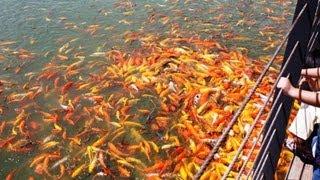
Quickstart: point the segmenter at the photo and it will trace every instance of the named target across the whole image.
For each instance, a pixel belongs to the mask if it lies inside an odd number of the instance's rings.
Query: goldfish
[[[62,164],[68,160],[70,156],[68,155],[63,158],[59,160],[55,163],[52,165],[51,169],[54,169],[59,166],[61,167]],[[63,174],[62,172],[61,174]]]
[[[81,165],[74,169],[71,175],[72,178],[75,178],[76,177],[82,172],[86,165],[84,164]]]
[[[67,91],[72,87],[74,83],[72,82],[67,82],[61,89],[61,94],[65,94],[66,92]]]
[[[5,71],[22,77],[23,83],[11,81],[5,75],[0,78],[0,95],[4,95],[7,103],[0,113],[6,120],[0,124],[0,149],[14,153],[23,153],[33,151],[34,155],[28,159],[27,168],[32,168],[38,178],[63,178],[68,177],[77,178],[84,173],[90,178],[107,176],[116,179],[120,176],[127,178],[167,179],[172,178],[191,179],[198,170],[211,149],[238,108],[240,103],[253,86],[257,76],[263,69],[266,60],[257,61],[248,57],[246,48],[238,47],[228,49],[212,37],[204,39],[204,35],[198,36],[192,31],[186,30],[190,35],[186,36],[184,23],[192,22],[205,34],[227,28],[227,24],[218,26],[211,22],[193,21],[184,10],[196,14],[206,10],[188,7],[193,1],[184,1],[185,10],[177,9],[179,1],[174,0],[158,4],[145,5],[148,17],[139,29],[135,29],[139,24],[134,18],[136,6],[132,1],[114,2],[114,9],[120,8],[119,12],[106,10],[102,7],[97,14],[109,17],[125,16],[116,20],[114,25],[100,24],[98,15],[94,25],[87,21],[77,23],[65,17],[58,17],[57,21],[62,27],[76,33],[84,33],[92,37],[84,39],[77,37],[70,39],[65,36],[55,40],[59,46],[38,54],[22,48],[17,50],[11,49],[17,42],[0,41],[1,53],[0,58],[5,66],[11,57],[23,60],[37,60],[38,56],[46,59],[36,64],[40,66],[39,71],[30,72],[28,61],[21,61],[18,68],[13,64]],[[264,103],[280,67],[275,65],[270,71],[270,77],[263,79],[261,86],[231,130],[202,179],[219,179],[226,169],[234,152],[239,147],[244,136],[248,131],[257,113],[257,109]],[[266,29],[259,29],[267,49],[274,47],[277,43]],[[246,41],[247,37],[225,31],[221,36],[236,41]],[[239,159],[241,162],[253,144],[249,141]],[[105,41],[88,49],[91,38]],[[243,19],[234,21],[237,27],[252,23]],[[153,32],[149,28],[150,24],[158,30],[161,25],[166,32]],[[219,15],[211,20],[221,21],[228,16]],[[119,26],[129,25],[132,29],[123,31]],[[261,129],[266,116],[254,128]],[[52,24],[57,22],[48,15],[46,20]],[[167,7],[166,13],[159,13],[163,7]],[[34,41],[33,46],[40,45],[40,41]],[[117,32],[117,36],[108,36],[112,32]],[[171,11],[175,13],[175,17],[168,15]],[[290,155],[286,155],[283,159],[288,160]],[[32,40],[27,36],[29,46]],[[217,10],[213,7],[212,12]],[[257,154],[256,149],[253,156]]]
[[[16,43],[15,41],[0,41],[0,46],[7,46],[12,45]]]
[[[109,142],[108,145],[109,150],[119,156],[128,156],[128,154],[126,154],[117,149],[116,146]]]

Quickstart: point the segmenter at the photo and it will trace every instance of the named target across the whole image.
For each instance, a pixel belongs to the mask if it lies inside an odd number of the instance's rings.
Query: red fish
[[[64,94],[71,88],[73,88],[71,87],[75,84],[74,83],[70,81],[66,83],[61,89],[61,93]]]

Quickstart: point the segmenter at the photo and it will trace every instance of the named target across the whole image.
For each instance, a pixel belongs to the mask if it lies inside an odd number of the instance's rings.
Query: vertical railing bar
[[[273,126],[273,121],[272,124],[269,128],[268,132],[266,134],[263,140],[263,142],[261,146],[262,147],[263,147],[263,143],[264,145],[266,139],[265,138],[268,137],[269,133],[269,132]],[[299,57],[300,63],[302,59],[301,53],[300,50],[301,52],[301,48],[299,48],[299,55],[300,59]],[[281,147],[281,145],[278,139],[276,139],[277,143],[279,147],[280,149]],[[257,169],[258,169],[261,163],[259,161],[259,165],[258,163]],[[255,165],[257,162],[257,158],[254,163]],[[301,45],[297,43],[300,43],[298,42],[297,42],[296,45]],[[274,116],[276,117],[278,113],[277,111],[277,114]],[[272,109],[271,111],[273,111]],[[273,120],[274,122],[274,119]],[[252,172],[252,169],[251,170]]]
[[[237,177],[237,180],[239,180],[249,160],[253,152],[255,147],[258,142],[259,141],[255,141],[253,144],[253,145],[249,152],[248,157],[245,161],[240,170]],[[264,129],[265,124],[259,133],[258,137],[257,139],[259,140],[261,135],[264,133],[262,133]],[[286,66],[286,63],[283,67],[283,70]],[[291,54],[288,59],[289,61],[291,57]],[[302,58],[301,56],[301,52],[300,54],[299,52],[300,58]],[[279,94],[283,91],[281,90],[280,90]],[[296,44],[296,46],[298,42],[299,43],[298,41]],[[299,59],[300,61],[302,60],[300,59]],[[300,48],[299,49],[300,51]]]
[[[266,161],[268,158],[269,154],[270,154],[268,150],[271,144],[272,140],[272,138],[270,138],[263,153],[263,157],[260,159],[264,159],[263,163],[261,163],[260,167],[255,170],[258,170],[258,172],[254,172],[253,177],[252,175],[253,179],[255,179],[255,176],[260,174],[263,168],[259,168],[262,166],[263,167],[265,165]],[[271,137],[275,137],[274,136],[276,132],[276,129],[274,129],[272,133]]]
[[[237,152],[233,158],[232,162],[229,164],[227,172],[225,172],[224,177],[223,175],[222,179],[226,179],[227,175],[230,173],[231,169],[236,161],[242,150],[249,138],[256,124],[260,118],[265,108],[269,102],[269,101],[274,93],[274,91],[278,82],[279,82],[280,78],[283,74],[287,66],[291,60],[293,55],[296,50],[298,46],[299,42],[297,42],[294,47],[290,55],[284,65],[276,80],[276,81],[271,90],[271,92],[263,105],[260,109],[249,130],[237,151]]]
[[[265,140],[265,138],[268,137],[269,131],[273,126],[273,122],[265,137],[264,138],[262,145],[260,146],[262,147],[264,146],[266,138]],[[302,56],[301,47],[301,46],[298,47],[300,47],[299,50],[299,57],[300,57],[299,59],[301,63],[303,58]],[[262,167],[261,166],[261,160],[258,164],[257,168],[255,169],[259,170],[259,168],[264,168]],[[276,141],[280,149],[281,149],[281,145],[277,137]],[[257,172],[255,170],[254,172],[253,177],[255,177]],[[265,150],[261,158],[263,158],[265,155],[265,151],[267,150]],[[318,32],[316,35],[316,38],[313,38],[316,39],[317,37],[318,36]],[[313,43],[316,41],[314,40],[313,40],[312,47],[313,45]],[[257,160],[257,158],[254,163],[255,165]],[[273,162],[271,160],[271,162],[273,166]],[[308,7],[308,11],[310,14],[309,10],[310,11]],[[310,19],[308,15],[309,21]],[[251,174],[251,172],[248,173]],[[252,172],[252,169],[251,170]]]
[[[307,48],[308,46],[310,51],[310,48],[311,50],[310,45],[314,40],[313,36],[314,37],[315,36],[315,32],[312,32],[312,34],[308,42]]]
[[[315,24],[319,16],[319,12],[320,0],[318,0],[317,6],[314,17],[314,22],[313,20],[312,26],[315,26]]]
[[[260,138],[263,133],[262,134],[263,129],[262,128],[257,138],[257,140],[256,140],[251,148],[247,158],[239,173],[239,175],[241,175],[243,170],[246,166],[246,165],[252,154],[254,149],[255,148],[257,143],[258,143]],[[275,116],[270,127],[273,126],[274,123],[276,118],[277,117]],[[249,172],[248,174],[252,174],[250,173],[253,172],[254,167],[252,167]],[[277,97],[278,99],[282,93],[282,91],[281,89]],[[261,144],[261,148],[262,146],[265,142],[266,141],[265,138]],[[260,158],[261,159],[263,159],[264,153],[266,151],[264,151]],[[261,162],[260,160],[260,162],[255,169],[258,169]],[[276,115],[279,113],[280,109],[280,107],[277,111]],[[282,103],[280,106],[282,107]],[[254,164],[256,163],[255,161]]]
[[[242,166],[238,174],[238,177],[240,177],[250,158],[256,145],[260,138],[263,133],[262,132],[264,131],[264,127],[261,128],[263,129],[261,129],[257,138],[250,150],[248,156],[246,160]],[[280,97],[281,93],[282,95],[282,91],[281,89],[277,96],[275,101],[277,101]],[[273,105],[270,111],[276,107],[274,106]],[[268,116],[269,117],[271,113],[269,113]],[[264,125],[265,127],[265,124]]]
[[[315,28],[313,27],[312,26],[317,22],[317,18],[316,16],[313,20],[313,22],[309,22],[311,21],[310,4],[309,5],[307,11],[307,17],[309,21],[307,22],[311,27],[311,28]],[[265,164],[264,162],[262,168],[260,164],[261,161],[260,161],[257,169],[259,173],[257,177],[258,177],[258,180],[261,176],[261,174],[260,174],[262,170],[265,172],[269,172],[270,169],[264,169],[267,168],[263,166],[265,166]],[[318,31],[316,34],[312,34],[312,38],[309,38],[308,38],[309,40],[308,47],[310,42],[311,42],[311,48],[313,48],[315,42],[318,36]],[[299,60],[302,61],[303,61],[304,57],[301,56],[305,53],[302,52],[305,52],[305,49],[302,50],[300,45],[299,52],[299,56],[300,56]],[[280,149],[281,148],[279,140],[277,137],[276,141],[278,142],[276,142]],[[319,7],[319,2],[318,0],[318,4],[317,8],[316,13],[317,14]],[[279,127],[278,126],[273,128],[275,132]],[[255,174],[254,173],[253,177],[256,177],[256,174],[258,172],[254,172]],[[288,104],[286,104],[286,107],[290,108],[290,105]],[[270,161],[272,166],[274,162],[271,160]],[[310,32],[309,30],[308,32],[308,36],[310,37]],[[266,136],[263,141],[265,141],[268,136]],[[264,151],[263,158],[265,157],[265,153]],[[260,147],[266,146],[265,145],[263,142],[263,146]],[[270,147],[266,148],[269,150]],[[305,41],[302,43],[305,44]],[[287,117],[287,116],[288,115],[284,116]],[[270,127],[269,131],[271,129]],[[281,135],[280,139],[282,137]],[[270,153],[270,151],[267,152]],[[273,171],[275,170],[273,169],[272,169]],[[251,174],[251,173],[252,172],[248,173]],[[308,29],[310,30],[310,28]],[[315,39],[314,37],[315,35]],[[249,157],[248,159],[250,159]],[[318,23],[319,25],[319,22]],[[256,165],[256,162],[255,163]],[[263,175],[262,176],[263,178]]]
[[[240,170],[236,179],[239,180],[249,160],[253,152],[256,145],[259,141],[260,138],[263,133],[262,133],[264,130],[264,126],[267,124],[264,124],[264,125],[260,131],[258,136],[254,143],[253,144],[250,150],[248,156],[247,154],[247,158],[243,164]],[[278,101],[276,100],[280,97],[280,93],[281,95],[283,90],[281,89],[278,94],[278,96],[277,96],[275,101]],[[253,169],[251,169],[249,173],[249,175],[252,170]],[[274,105],[272,108],[275,107]]]
[[[265,135],[261,144],[261,147],[263,147],[267,141],[266,137],[268,137],[272,131],[272,127],[273,127],[276,121],[277,117],[282,109],[283,105],[282,107],[283,104],[281,103],[272,121],[266,134]],[[255,173],[256,171],[255,169],[259,169],[261,164],[261,161],[260,161],[257,166],[256,168],[253,167],[252,169]],[[261,158],[262,160],[267,149],[266,147],[262,154]],[[282,93],[279,93],[278,96],[279,98]],[[257,160],[257,158],[254,162],[255,165]],[[273,104],[276,105],[276,104],[277,103]],[[261,149],[260,150],[261,152]]]
[[[255,141],[252,148],[250,149],[249,153],[248,158],[244,163],[241,168],[237,177],[238,180],[239,180],[239,179],[241,176],[244,170],[244,169],[246,166],[250,157],[251,156],[258,141]],[[288,61],[290,61],[292,56],[293,56],[293,52],[294,52],[297,46],[298,44],[299,46],[299,41],[298,41],[292,51],[287,61]],[[258,139],[260,139],[260,135],[261,136],[264,129],[264,126],[266,125],[264,125],[259,134]],[[282,77],[282,74],[281,74],[285,68],[286,68],[288,64],[286,63],[288,62],[286,62],[284,66],[283,67],[282,72],[280,73]],[[275,84],[277,84],[278,80],[277,80]],[[278,93],[281,94],[282,90],[281,92]],[[235,161],[234,159],[233,161]]]
[[[266,73],[278,54],[288,38],[292,31],[295,26],[306,8],[308,3],[306,3],[303,7],[294,21],[290,29],[285,36],[284,40],[281,43],[276,50],[272,58],[268,63],[263,71],[259,77],[256,83],[253,88],[254,89],[251,89],[248,95],[229,123],[226,129],[224,129],[223,133],[218,140],[213,148],[209,153],[205,160],[196,174],[195,173],[194,179],[200,179],[201,176],[212,160],[218,149],[225,138],[228,134],[234,124],[235,123],[254,93],[258,86],[261,82]]]
[[[307,46],[309,51],[310,51],[311,47],[310,49],[311,44],[314,40],[315,32],[312,32],[312,34],[308,42]]]
[[[265,175],[266,174],[262,173],[255,179],[263,180],[265,176]]]
[[[311,35],[307,45],[308,50],[312,49],[311,48],[310,46],[311,46],[312,41],[314,41],[314,37],[317,32],[318,32],[319,28],[320,19],[317,17],[315,17],[314,20],[314,24],[312,26],[312,35]],[[319,8],[319,0],[318,3],[318,7],[316,8]],[[319,12],[319,9],[318,10]]]
[[[316,23],[318,18],[317,19],[317,15],[319,10],[319,0],[318,1],[316,9],[314,16],[313,23],[312,21],[311,28],[312,33],[311,35],[307,45],[308,50],[309,52],[311,48],[311,44],[310,44],[313,40],[314,35],[316,31],[315,24]],[[308,20],[309,23],[311,19],[310,11],[310,9],[309,5],[307,9],[308,15],[307,13],[308,17],[309,22]]]
[[[276,119],[280,111],[281,109],[282,111],[282,104],[283,106],[282,102],[278,109],[275,115],[275,116],[272,121],[270,126],[269,127],[268,131],[262,141],[264,142],[261,143],[261,147],[263,147],[266,142],[267,139],[265,139],[266,136],[267,138],[270,133],[271,129],[271,128],[274,124],[275,123],[275,119]],[[262,134],[263,128],[260,132],[258,137],[257,140],[259,140],[261,136],[263,133]],[[281,89],[277,97],[278,99],[282,93],[282,89]],[[257,143],[256,141],[253,145],[253,146],[251,150],[254,149]],[[248,160],[251,157],[251,153],[254,151],[250,151],[249,155],[248,156]],[[261,161],[260,161],[255,169],[258,169],[260,165]],[[252,167],[249,173],[250,174],[252,170],[253,172],[254,167]],[[264,155],[264,153],[263,153],[260,159],[262,159]],[[245,161],[244,166],[248,163],[246,162]],[[256,164],[257,158],[254,163],[255,164]],[[273,108],[272,109],[273,111]],[[261,149],[260,150],[261,152]]]
[[[317,5],[317,6],[314,16],[314,20],[313,20],[311,28],[312,28],[312,34],[309,40],[307,45],[308,51],[309,52],[311,51],[312,47],[312,45],[310,44],[313,40],[313,43],[312,44],[314,43],[314,39],[313,38],[317,30],[318,24],[316,27],[315,25],[316,23],[319,24],[319,12],[320,0],[318,0]]]
[[[296,156],[294,155],[291,161],[288,169],[289,169],[287,173],[286,172],[285,180],[288,180],[289,173],[291,172],[291,169],[293,165],[294,160]]]
[[[313,47],[315,42],[316,42],[316,41],[318,37],[319,33],[318,31],[315,35],[314,39],[312,40],[312,44],[310,46],[308,50],[310,52]]]

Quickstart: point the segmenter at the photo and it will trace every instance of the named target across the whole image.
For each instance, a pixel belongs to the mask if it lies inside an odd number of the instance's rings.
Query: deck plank
[[[304,170],[302,175],[302,179],[305,180],[312,180],[313,168],[313,166],[308,164],[305,164]]]
[[[312,165],[306,164],[304,162],[303,163],[299,157],[295,156],[292,163],[291,167],[288,173],[287,179],[290,180],[310,180],[312,179],[312,175],[313,167]]]

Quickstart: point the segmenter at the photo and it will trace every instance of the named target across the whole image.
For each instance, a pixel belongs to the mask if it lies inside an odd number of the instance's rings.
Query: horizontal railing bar
[[[201,179],[200,178],[212,160],[215,154],[229,132],[235,123],[247,104],[258,87],[262,81],[263,77],[265,76],[271,65],[273,63],[281,49],[284,45],[292,31],[295,26],[305,10],[308,4],[307,2],[301,10],[297,17],[294,21],[281,43],[277,48],[272,58],[268,63],[263,71],[259,77],[253,88],[254,89],[251,89],[247,97],[246,97],[234,116],[233,117],[229,123],[226,129],[225,128],[222,134],[208,155],[198,171],[194,177],[195,180]]]

